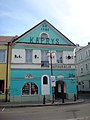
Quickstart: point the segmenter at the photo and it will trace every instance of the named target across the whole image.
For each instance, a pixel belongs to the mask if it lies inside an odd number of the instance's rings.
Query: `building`
[[[73,98],[74,94],[77,94],[76,83],[76,71],[74,61],[73,51],[75,47],[75,44],[73,43],[65,36],[58,30],[46,20],[44,20],[23,34],[12,41],[12,54],[10,78],[10,101],[42,101],[44,95],[47,101],[48,100],[52,100],[53,98],[53,93],[54,95],[54,99],[62,98],[62,97],[66,98],[71,99]]]
[[[10,52],[11,46],[10,48],[10,43],[13,37],[11,36],[0,36],[0,101],[8,101],[9,100],[10,86]]]
[[[84,47],[81,47],[77,46],[76,51],[76,59],[77,73],[78,86],[78,90],[79,92],[83,92],[88,93],[89,92],[90,94],[90,43],[88,43],[88,45]]]

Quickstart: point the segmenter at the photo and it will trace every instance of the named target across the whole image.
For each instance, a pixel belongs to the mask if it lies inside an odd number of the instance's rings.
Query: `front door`
[[[65,100],[66,96],[66,86],[64,82],[62,81],[56,81],[55,96],[55,99],[60,99],[61,97],[61,100],[63,96]]]

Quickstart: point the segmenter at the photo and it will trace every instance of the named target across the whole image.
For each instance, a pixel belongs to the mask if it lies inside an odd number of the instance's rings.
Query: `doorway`
[[[56,81],[55,96],[55,99],[62,99],[64,97],[65,100],[66,98],[66,83],[64,81],[60,80],[61,81]]]

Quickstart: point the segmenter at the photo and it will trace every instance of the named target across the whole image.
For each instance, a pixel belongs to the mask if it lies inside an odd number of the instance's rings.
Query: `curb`
[[[16,104],[7,104],[9,103],[1,105],[0,104],[0,108],[11,108],[24,107],[39,107],[52,106],[56,106],[67,105],[78,104],[86,102],[83,100],[78,101],[71,102],[61,103],[57,102],[59,103],[52,103],[54,104],[49,103],[43,104],[22,104],[24,103]]]

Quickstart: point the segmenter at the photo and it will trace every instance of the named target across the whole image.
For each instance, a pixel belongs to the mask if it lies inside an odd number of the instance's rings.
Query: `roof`
[[[0,42],[7,42],[7,43],[12,41],[12,39],[16,36],[0,36]]]
[[[15,35],[17,36],[0,36],[0,42],[4,42],[8,43],[9,42],[13,42],[13,43],[18,41],[20,38],[24,36],[30,32],[35,28],[40,25],[44,22],[47,22],[55,31],[56,29],[56,33],[57,31],[62,37],[68,41],[74,46],[77,46],[72,42],[64,35],[58,30],[50,23],[46,20],[43,20],[43,21],[39,23],[35,26],[30,29],[21,35],[19,36]]]
[[[21,35],[17,37],[14,39],[13,38],[13,42],[19,41],[17,40],[22,37],[31,31],[38,26],[44,22],[46,22],[53,28],[63,37],[68,41],[74,46],[77,46],[72,42],[63,34],[58,30],[50,23],[46,20],[43,20],[43,21],[39,23],[35,26],[30,29]]]

